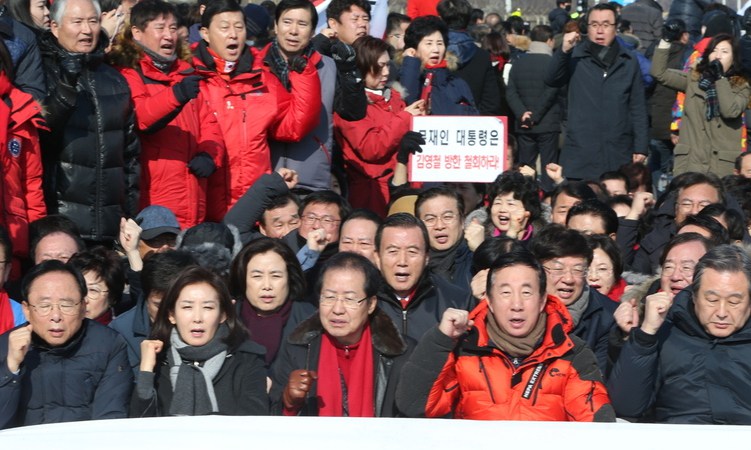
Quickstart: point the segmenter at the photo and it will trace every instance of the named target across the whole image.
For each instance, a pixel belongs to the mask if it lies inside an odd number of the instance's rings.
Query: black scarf
[[[177,59],[177,52],[168,58],[158,54],[149,49],[143,45],[139,41],[133,40],[151,59],[154,66],[159,70],[164,73],[168,73]]]
[[[462,237],[451,247],[445,250],[435,250],[431,249],[429,255],[429,267],[432,273],[441,276],[449,281],[453,280],[454,270],[457,256],[464,252],[461,250],[468,250],[466,242]]]
[[[291,84],[289,79],[290,63],[283,55],[277,40],[274,40],[269,47],[265,61],[269,66],[273,74],[275,74],[287,91],[291,91]],[[293,57],[293,63],[295,58],[304,57],[309,59],[313,51],[313,47],[309,44],[303,51],[301,55]]]
[[[229,327],[224,323],[219,326],[211,341],[200,347],[191,346],[183,342],[176,329],[173,329],[168,356],[168,360],[170,367],[170,377],[173,389],[173,396],[169,411],[170,415],[204,415],[219,412],[213,388],[213,380],[223,365],[228,349],[223,340],[229,335]]]
[[[588,40],[586,49],[596,63],[605,69],[609,69],[612,66],[616,59],[620,50],[618,42],[615,39],[609,47],[599,45],[592,41]]]

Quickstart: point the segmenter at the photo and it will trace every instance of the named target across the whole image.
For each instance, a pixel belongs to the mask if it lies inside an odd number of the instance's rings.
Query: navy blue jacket
[[[614,367],[607,385],[612,404],[619,416],[638,417],[654,407],[656,422],[704,424],[751,424],[751,382],[748,377],[751,372],[751,325],[748,321],[739,331],[725,338],[716,338],[706,333],[695,315],[691,290],[685,290],[677,295],[666,320],[656,335],[649,335],[637,327],[633,329]]]
[[[11,374],[6,363],[9,331],[0,336],[0,429],[15,426],[88,420],[123,418],[127,416],[133,376],[129,367],[126,344],[117,332],[88,319],[84,319],[81,329],[64,346],[49,348],[36,334],[32,339],[32,345],[25,358],[17,375]]]
[[[426,69],[423,74],[420,58],[404,56],[399,75],[399,82],[406,88],[405,103],[409,105],[420,99],[426,74],[431,71],[433,75],[432,87],[430,99],[430,115],[479,115],[471,90],[466,82],[454,74],[447,68]]]
[[[611,330],[616,325],[613,316],[618,304],[591,287],[589,290],[589,302],[587,307],[579,321],[571,333],[583,340],[596,356],[601,373],[605,374],[608,366],[608,353],[609,337]]]
[[[141,298],[138,302],[136,306],[119,316],[110,323],[109,327],[117,331],[123,338],[127,345],[128,360],[135,376],[137,376],[139,370],[141,355],[141,351],[140,346],[142,341],[148,338],[151,332],[151,325],[145,299]]]

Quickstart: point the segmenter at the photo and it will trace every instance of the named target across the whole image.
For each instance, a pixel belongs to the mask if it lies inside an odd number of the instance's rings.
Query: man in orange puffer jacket
[[[572,321],[564,305],[554,297],[545,295],[546,276],[540,263],[527,251],[515,251],[502,256],[495,263],[488,278],[487,299],[471,312],[448,309],[437,327],[427,332],[403,368],[397,392],[397,408],[409,417],[443,417],[451,413],[456,418],[494,420],[592,421],[613,422],[615,417],[593,353],[582,341],[569,333],[572,327]]]

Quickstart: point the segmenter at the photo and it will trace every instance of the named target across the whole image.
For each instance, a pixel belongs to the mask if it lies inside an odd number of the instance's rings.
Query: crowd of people
[[[0,11],[0,137],[2,180],[0,239],[0,428],[81,420],[206,414],[361,417],[421,417],[505,420],[751,424],[751,212],[751,152],[746,151],[746,114],[751,98],[751,11],[741,17],[724,5],[674,0],[668,15],[655,0],[637,0],[624,8],[611,1],[572,14],[570,0],[557,0],[548,24],[531,25],[518,15],[485,14],[465,0],[408,0],[405,14],[390,12],[384,36],[370,36],[371,4],[366,0],[330,0],[322,24],[310,0],[283,0],[242,6],[235,0],[200,0],[192,8],[159,0],[6,0]],[[409,183],[410,160],[426,144],[424,135],[413,130],[413,116],[507,116],[503,171],[493,183]]]

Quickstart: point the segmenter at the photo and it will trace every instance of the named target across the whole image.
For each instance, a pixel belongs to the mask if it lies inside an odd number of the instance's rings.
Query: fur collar
[[[459,58],[453,53],[447,50],[445,58],[447,65],[448,70],[454,72],[459,68]],[[393,60],[398,66],[402,66],[404,56],[402,51],[397,51],[395,55]],[[421,63],[421,71],[424,71],[425,65]]]
[[[381,354],[387,356],[397,356],[402,354],[407,350],[407,345],[400,335],[389,316],[380,310],[380,308],[376,308],[370,318],[370,322],[373,347]],[[316,313],[298,325],[296,329],[290,334],[287,340],[290,344],[306,346],[316,339],[322,334],[323,330],[318,311]]]

